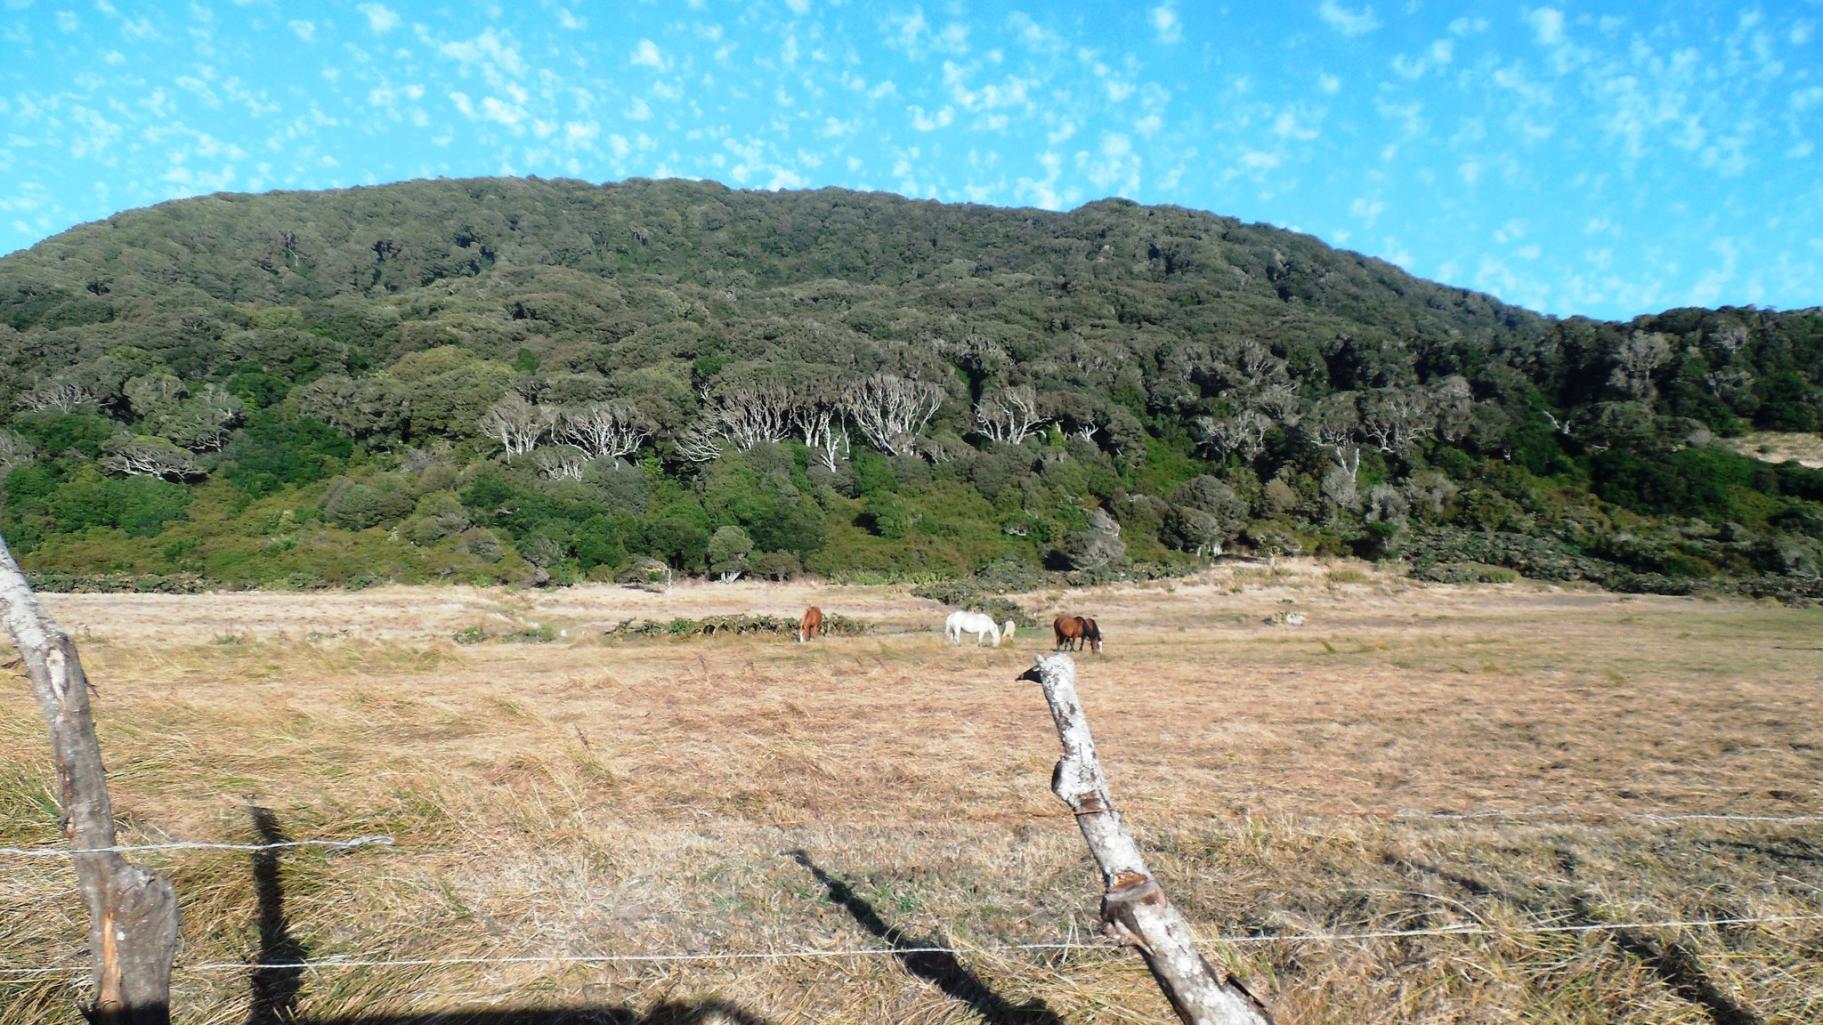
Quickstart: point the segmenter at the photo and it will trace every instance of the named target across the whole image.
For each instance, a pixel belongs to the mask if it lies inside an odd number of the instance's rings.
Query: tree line
[[[1726,444],[1749,431],[1816,432],[1823,421],[1823,316],[1817,311],[1675,310],[1625,323],[1545,318],[1292,233],[1189,210],[1105,200],[1065,214],[922,202],[854,192],[742,193],[709,183],[480,179],[178,201],[80,227],[0,262],[0,527],[32,572],[74,586],[320,586],[396,580],[560,581],[670,573],[903,577],[965,576],[999,564],[1069,571],[1084,579],[1175,572],[1225,552],[1345,552],[1407,559],[1422,573],[1454,577],[1491,565],[1653,591],[1716,588],[1814,598],[1823,527],[1818,471],[1754,461]]]

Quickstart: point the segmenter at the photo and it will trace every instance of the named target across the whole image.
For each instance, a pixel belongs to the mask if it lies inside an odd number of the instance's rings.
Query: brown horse
[[[1095,619],[1079,616],[1061,616],[1054,619],[1053,627],[1056,638],[1055,650],[1080,650],[1084,643],[1092,650],[1098,653],[1102,650],[1102,637]]]
[[[805,642],[811,637],[821,633],[823,629],[823,615],[819,607],[811,606],[806,609],[800,622],[797,638],[800,643]]]

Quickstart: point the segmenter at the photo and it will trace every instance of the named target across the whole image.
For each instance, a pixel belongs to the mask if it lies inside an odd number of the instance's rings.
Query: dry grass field
[[[391,835],[394,845],[335,850],[161,852],[139,856],[174,876],[185,922],[174,995],[182,1023],[510,1023],[1162,1022],[1171,1012],[1128,950],[1017,950],[1016,943],[1092,942],[1098,884],[1072,820],[1047,789],[1058,745],[1037,686],[1013,681],[1050,639],[1023,634],[1001,649],[946,646],[938,606],[897,589],[743,584],[682,587],[665,597],[602,586],[538,593],[458,589],[201,596],[49,595],[46,604],[82,645],[126,842]],[[1823,1008],[1823,611],[1520,586],[1425,587],[1349,565],[1304,564],[1222,569],[1194,582],[1023,596],[1032,610],[1093,613],[1109,637],[1105,653],[1079,655],[1080,688],[1119,802],[1166,888],[1227,965],[1286,1022],[1819,1023]],[[86,935],[68,864],[52,858],[0,862],[0,966],[74,966],[62,975],[0,975],[0,1025],[73,1021]],[[45,729],[21,680],[0,697],[0,845],[59,842]],[[870,623],[869,634],[801,645],[773,636],[602,640],[602,630],[626,620],[745,612],[795,614],[808,602]],[[961,953],[589,962],[538,960],[645,953],[752,954],[932,946]],[[266,961],[491,959],[481,963],[250,969]],[[469,628],[553,633],[550,642],[452,643]],[[1692,927],[1651,923],[1718,919],[1785,919]],[[1309,617],[1299,628],[1265,622],[1294,607]]]
[[[1743,455],[1773,463],[1794,460],[1808,467],[1823,467],[1823,437],[1813,433],[1758,432],[1729,440],[1730,446]]]

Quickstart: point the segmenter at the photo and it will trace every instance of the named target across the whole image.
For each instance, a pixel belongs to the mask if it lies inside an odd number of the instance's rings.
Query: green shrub
[[[330,523],[348,530],[364,530],[397,520],[409,514],[414,506],[411,497],[395,485],[387,484],[375,485],[341,479],[331,484],[320,503],[320,508]]]
[[[1457,584],[1478,583],[1515,583],[1521,578],[1518,572],[1510,568],[1473,562],[1451,562],[1447,563],[1425,562],[1414,566],[1410,575],[1417,579],[1436,582]]]

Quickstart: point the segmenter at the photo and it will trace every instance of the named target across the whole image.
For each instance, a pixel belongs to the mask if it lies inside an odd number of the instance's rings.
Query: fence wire
[[[355,968],[428,967],[528,964],[698,963],[883,957],[922,954],[1000,954],[1067,951],[1121,952],[1129,948],[1123,943],[1066,941],[1042,943],[986,944],[962,946],[907,946],[736,952],[667,952],[563,955],[488,955],[430,958],[373,958],[343,957],[304,961],[264,962],[259,961],[211,962],[174,966],[174,972],[199,973],[284,970],[315,971]],[[1654,920],[1503,927],[1467,924],[1408,929],[1265,934],[1199,935],[1197,940],[1205,945],[1328,944],[1412,937],[1579,934],[1627,930],[1712,928],[1725,926],[1823,922],[1823,914]],[[85,964],[74,964],[58,967],[0,966],[0,976],[21,978],[89,971]]]

